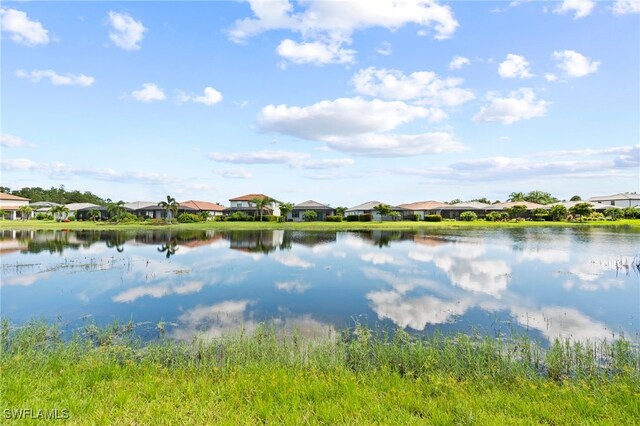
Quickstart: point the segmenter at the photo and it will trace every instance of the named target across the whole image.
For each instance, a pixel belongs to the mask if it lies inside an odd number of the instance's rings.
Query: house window
[[[292,212],[292,216],[293,218],[297,218],[301,217],[299,215],[300,212],[296,210],[295,210],[293,211]]]

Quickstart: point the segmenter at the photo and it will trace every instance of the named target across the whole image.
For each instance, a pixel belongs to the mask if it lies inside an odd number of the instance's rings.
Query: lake
[[[100,325],[133,321],[137,333],[146,340],[158,336],[160,326],[166,336],[189,341],[195,336],[214,337],[243,329],[248,333],[264,322],[307,335],[321,335],[329,330],[351,327],[357,322],[385,328],[401,327],[413,333],[477,332],[494,335],[525,333],[547,343],[560,336],[580,340],[609,338],[624,335],[637,342],[640,330],[640,281],[638,267],[640,260],[640,234],[586,226],[582,228],[488,229],[338,232],[272,231],[141,231],[109,232],[81,231],[2,231],[0,243],[2,270],[0,275],[2,316],[17,324],[33,319],[57,320],[67,332],[94,322]]]

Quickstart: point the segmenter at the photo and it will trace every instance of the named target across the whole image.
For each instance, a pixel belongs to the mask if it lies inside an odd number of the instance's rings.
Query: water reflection
[[[638,257],[640,235],[591,229],[444,230],[429,232],[391,231],[349,232],[167,230],[133,231],[23,231],[3,230],[0,234],[2,313],[14,321],[63,316],[71,329],[87,314],[102,323],[133,318],[140,323],[155,324],[161,321],[171,325],[168,335],[187,340],[195,336],[214,337],[239,329],[250,332],[266,320],[280,328],[303,327],[310,335],[350,325],[356,317],[373,325],[382,323],[420,332],[481,329],[492,333],[497,324],[509,324],[510,331],[525,332],[549,341],[565,335],[578,339],[610,337],[613,332],[633,335],[639,332],[640,292],[637,272],[620,273],[620,265],[633,264]]]

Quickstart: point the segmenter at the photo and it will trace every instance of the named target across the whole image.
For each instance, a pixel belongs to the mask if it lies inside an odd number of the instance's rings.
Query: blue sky
[[[563,199],[577,194],[583,197],[640,190],[640,2],[636,0],[597,2],[589,0],[489,2],[412,0],[403,1],[253,1],[245,2],[4,2],[1,11],[2,185],[15,189],[25,186],[66,186],[118,200],[159,200],[170,194],[180,200],[197,199],[226,203],[229,198],[247,193],[265,193],[282,201],[299,202],[309,199],[349,207],[373,199],[394,204],[424,200],[471,199],[481,197],[504,200],[513,191],[545,190]]]

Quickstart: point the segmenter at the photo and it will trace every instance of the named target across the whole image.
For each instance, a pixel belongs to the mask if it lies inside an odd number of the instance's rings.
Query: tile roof
[[[464,209],[481,209],[479,210],[490,208],[492,205],[479,202],[461,202],[463,203],[459,203],[453,204],[448,206],[447,209],[457,210]]]
[[[129,209],[136,210],[154,208],[158,207],[158,203],[156,202],[144,201],[135,201],[133,202],[126,203],[125,202],[124,207]]]
[[[229,199],[229,201],[251,201],[256,198],[261,198],[259,199],[267,198],[271,198],[266,195],[262,194],[247,194],[245,195]]]
[[[418,211],[423,210],[430,210],[437,209],[448,206],[448,204],[436,201],[422,201],[418,202],[401,204],[397,207],[401,207],[410,210]]]
[[[523,205],[529,210],[533,210],[539,208],[545,208],[545,205],[540,204],[531,202],[521,201],[516,201],[514,202],[510,202],[496,203],[489,206],[488,209],[495,210],[501,210],[508,209],[514,206],[519,205]]]
[[[207,211],[219,211],[219,212],[223,211],[225,207],[219,204],[205,201],[191,200],[187,200],[189,201],[184,201],[179,203],[181,208],[184,207],[188,207],[192,208],[196,210]]]
[[[76,211],[80,209],[102,207],[100,206],[95,204],[89,203],[68,203],[70,204],[65,204],[65,208],[66,207],[71,211]]]
[[[0,192],[0,200],[22,201],[30,201],[30,199],[14,195]]]
[[[349,211],[347,212],[356,211],[361,211],[372,210],[377,206],[381,204],[385,204],[390,206],[392,210],[405,210],[405,208],[400,206],[394,206],[387,203],[385,203],[377,201],[370,201],[350,208],[345,211]]]
[[[32,207],[48,207],[59,206],[60,204],[52,202],[48,202],[42,201],[40,202],[35,202],[28,204]]]
[[[318,209],[333,210],[333,208],[327,205],[311,200],[308,200],[301,203],[297,204],[292,208],[297,209],[301,209],[305,208]]]

